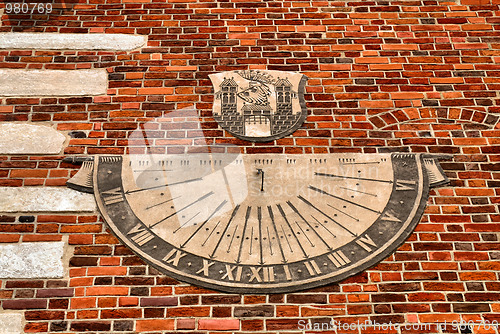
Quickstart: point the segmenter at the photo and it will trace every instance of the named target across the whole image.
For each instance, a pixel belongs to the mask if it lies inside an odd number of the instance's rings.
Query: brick
[[[175,320],[173,319],[157,319],[153,320],[137,320],[136,323],[136,331],[143,332],[151,331],[174,330],[175,326]]]
[[[129,287],[90,287],[86,289],[86,294],[89,296],[113,296],[128,295],[129,291]]]
[[[224,331],[235,330],[239,330],[240,328],[240,321],[237,319],[199,319],[198,322],[198,329],[203,330],[217,330]]]
[[[327,297],[326,295],[306,294],[292,294],[287,296],[287,302],[293,304],[323,304],[327,303]]]
[[[2,307],[5,309],[20,309],[18,310],[27,309],[43,309],[47,308],[47,300],[45,299],[16,299],[12,300],[6,300],[2,301]]]
[[[105,310],[101,310],[100,317],[102,319],[112,319],[131,318],[140,318],[142,315],[142,310],[140,309],[134,309],[128,308],[126,309],[117,309]]]
[[[148,307],[165,306],[177,306],[178,304],[178,298],[176,297],[156,297],[154,298],[141,298],[140,303],[141,307],[150,306]]]
[[[86,331],[109,331],[111,328],[111,322],[95,321],[90,322],[86,321],[73,321],[70,325],[70,329],[73,331],[85,332]]]
[[[210,316],[210,307],[204,307],[206,306],[201,307],[200,306],[196,307],[176,307],[168,308],[167,311],[167,315],[171,317],[206,317]]]
[[[62,297],[73,297],[74,295],[74,289],[70,288],[65,288],[61,289],[43,289],[37,290],[36,295],[37,298]]]
[[[461,303],[459,304],[452,304],[452,306],[453,312],[462,313],[474,313],[491,312],[490,305],[485,303]]]
[[[234,308],[234,316],[237,317],[273,317],[274,315],[274,307],[270,305],[260,305],[258,306],[238,306]]]

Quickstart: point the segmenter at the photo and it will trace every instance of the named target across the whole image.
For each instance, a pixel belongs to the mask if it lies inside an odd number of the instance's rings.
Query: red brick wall
[[[343,282],[303,292],[283,295],[244,295],[224,294],[179,283],[153,270],[116,240],[96,215],[0,215],[0,242],[55,241],[68,237],[73,249],[69,280],[2,280],[0,291],[3,310],[25,310],[26,332],[157,332],[174,330],[205,333],[221,331],[280,332],[297,330],[299,320],[352,322],[370,320],[382,323],[438,323],[454,321],[500,321],[499,249],[500,153],[499,99],[500,77],[500,4],[499,0],[425,1],[212,1],[192,0],[81,1],[68,10],[57,9],[49,16],[2,15],[1,32],[120,33],[148,35],[148,47],[131,52],[0,50],[0,68],[60,69],[106,68],[109,73],[109,87],[107,96],[58,98],[0,98],[0,122],[48,122],[72,137],[64,156],[127,153],[127,136],[140,125],[186,107],[197,110],[208,144],[229,143],[242,147],[246,153],[421,152],[452,154],[454,159],[441,163],[452,184],[432,191],[424,217],[408,241],[382,263]],[[252,68],[301,72],[309,77],[306,89],[308,120],[294,134],[274,142],[254,144],[235,139],[220,129],[211,116],[213,93],[208,73]],[[0,156],[0,186],[62,186],[79,167],[62,161],[63,156],[16,156]],[[168,152],[187,142],[177,138],[163,143]],[[439,332],[436,324],[428,332]],[[449,325],[445,331],[458,332]]]

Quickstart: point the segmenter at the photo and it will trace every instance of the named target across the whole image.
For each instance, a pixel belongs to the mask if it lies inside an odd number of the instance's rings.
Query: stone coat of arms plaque
[[[307,79],[305,75],[299,73],[278,71],[270,71],[249,70],[245,71],[232,71],[209,75],[214,87],[215,93],[213,115],[222,128],[238,138],[255,142],[265,142],[284,137],[294,132],[304,121],[307,115],[304,97],[304,90]]]

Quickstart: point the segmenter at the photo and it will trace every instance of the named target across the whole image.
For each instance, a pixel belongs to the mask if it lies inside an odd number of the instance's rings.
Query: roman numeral
[[[241,280],[242,268],[243,267],[237,266],[231,266],[226,264],[225,266],[226,268],[226,273],[222,276],[221,280],[226,279],[226,278],[230,281],[235,281],[233,280],[239,281]],[[233,276],[233,272],[236,268],[236,274],[237,275]]]
[[[171,264],[176,267],[178,266],[179,260],[187,254],[181,251],[174,248],[161,260],[165,261],[167,263]]]
[[[304,262],[306,268],[311,276],[315,276],[316,275],[321,274],[321,271],[315,260],[312,260]]]
[[[195,273],[197,274],[201,274],[203,271],[203,275],[205,276],[209,276],[209,267],[213,265],[216,262],[209,262],[208,260],[204,259],[203,260],[203,266],[200,270]]]
[[[154,235],[147,229],[141,224],[139,223],[130,230],[127,234],[128,235],[136,234],[131,237],[132,242],[133,241],[140,246],[142,246],[153,239]]]
[[[274,267],[264,267],[263,270],[263,281],[268,282],[274,282]]]
[[[339,268],[351,262],[351,261],[340,249],[339,251],[329,254],[328,253],[328,257],[334,265],[338,268]]]
[[[120,187],[118,187],[107,191],[101,192],[103,199],[104,203],[106,206],[124,201],[123,193],[122,192]]]
[[[415,189],[416,181],[402,180],[396,180],[396,190],[399,191],[406,191],[413,190]]]
[[[290,270],[288,265],[284,265],[283,267],[285,274],[286,278],[288,281],[292,280],[292,278]]]
[[[254,280],[259,283],[262,282],[273,282],[275,281],[274,274],[274,267],[270,266],[272,267],[250,267],[251,273],[251,275],[249,279],[249,282],[253,282]],[[261,274],[261,270],[262,272],[262,277]]]
[[[381,218],[381,220],[393,222],[396,222],[401,223],[401,220],[394,216],[395,215],[391,212],[384,212]]]
[[[373,249],[369,246],[371,246],[374,248],[378,247],[377,246],[371,238],[367,235],[366,235],[362,237],[360,237],[357,241],[356,239],[356,243],[368,252],[371,252]]]

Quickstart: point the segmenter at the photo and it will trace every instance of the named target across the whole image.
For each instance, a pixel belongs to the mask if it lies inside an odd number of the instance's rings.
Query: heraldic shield
[[[299,73],[269,70],[247,70],[243,71],[230,71],[209,75],[214,87],[215,95],[213,107],[213,116],[222,128],[238,138],[255,142],[263,142],[270,141],[284,137],[292,133],[301,126],[307,115],[304,96],[305,86],[308,77]]]

